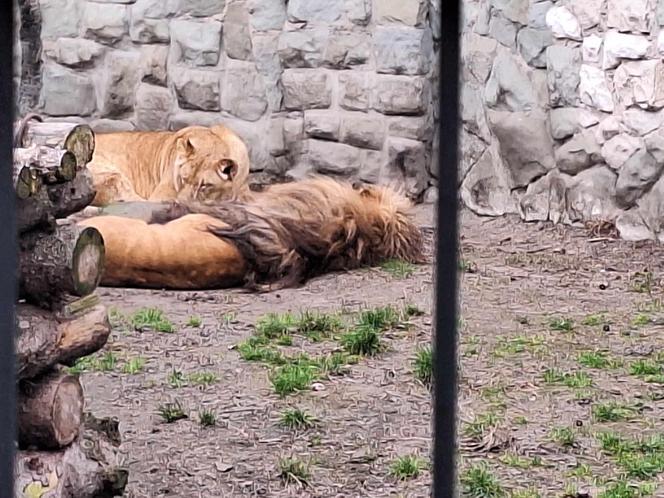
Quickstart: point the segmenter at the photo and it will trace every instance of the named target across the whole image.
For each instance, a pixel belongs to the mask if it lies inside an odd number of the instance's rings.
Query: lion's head
[[[248,154],[245,145],[238,139],[231,139],[220,135],[207,128],[194,126],[180,130],[176,136],[174,158],[173,181],[178,200],[194,200],[202,202],[235,198],[245,187],[249,171]]]

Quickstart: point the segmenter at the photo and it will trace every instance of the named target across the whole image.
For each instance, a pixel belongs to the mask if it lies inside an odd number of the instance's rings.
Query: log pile
[[[98,351],[106,344],[111,329],[106,309],[94,292],[100,281],[104,262],[104,241],[97,229],[78,227],[66,218],[81,211],[92,202],[95,194],[86,164],[91,160],[94,149],[94,134],[88,125],[44,121],[31,114],[16,124],[13,169],[19,249],[17,272],[19,300],[16,306],[16,349],[18,452],[15,467],[15,496],[78,497],[122,496],[128,475],[120,464],[118,426],[112,419],[98,419],[84,412],[84,393],[78,376],[67,371],[78,359]]]

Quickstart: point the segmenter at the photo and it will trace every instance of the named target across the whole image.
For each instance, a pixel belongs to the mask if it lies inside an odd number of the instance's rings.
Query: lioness
[[[247,181],[250,164],[247,147],[237,134],[223,125],[210,127],[191,126],[175,131],[139,131],[100,133],[96,134],[96,145],[92,160],[87,166],[92,174],[94,187],[97,193],[92,206],[104,206],[113,202],[134,201],[199,200],[203,201],[241,198],[248,190]]]

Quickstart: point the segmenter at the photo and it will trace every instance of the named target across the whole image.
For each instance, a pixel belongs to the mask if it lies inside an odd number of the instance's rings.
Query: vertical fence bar
[[[456,323],[457,291],[457,192],[459,104],[459,79],[460,19],[461,9],[460,0],[451,0],[442,3],[439,87],[440,112],[439,117],[439,195],[437,217],[435,337],[434,348],[434,422],[433,427],[434,441],[433,496],[437,498],[452,498],[455,494],[456,466],[456,412],[457,374],[456,361],[457,339]]]
[[[1,168],[0,183],[0,397],[2,401],[0,409],[0,498],[13,498],[14,494],[13,466],[14,462],[16,421],[16,404],[14,354],[14,306],[16,299],[16,264],[17,260],[16,247],[15,196],[12,180],[12,137],[14,113],[13,64],[13,46],[14,2],[6,0],[0,3],[0,164]]]

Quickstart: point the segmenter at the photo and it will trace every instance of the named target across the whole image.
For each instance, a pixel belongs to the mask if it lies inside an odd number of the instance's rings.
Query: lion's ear
[[[237,163],[231,159],[223,159],[220,163],[216,171],[218,175],[222,180],[229,181],[233,181],[239,169]]]
[[[180,137],[177,141],[178,150],[188,155],[192,155],[195,149],[189,137]]]

